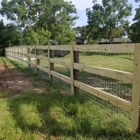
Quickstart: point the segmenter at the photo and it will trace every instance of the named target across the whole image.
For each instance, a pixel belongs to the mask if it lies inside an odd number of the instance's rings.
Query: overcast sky
[[[82,26],[87,24],[86,9],[87,8],[91,8],[93,4],[92,3],[93,0],[64,0],[67,1],[72,1],[72,3],[76,6],[77,10],[77,13],[79,17],[80,18],[76,20],[76,22],[75,26]],[[131,16],[127,19],[132,23],[133,21],[132,20],[135,14],[135,10],[138,6],[139,8],[140,3],[135,3],[134,0],[128,0],[129,3],[132,4],[133,7],[132,16]],[[101,3],[101,0],[97,0],[98,3]],[[8,22],[6,21],[8,20],[4,19],[5,22]],[[0,4],[1,2],[1,0],[0,0]],[[0,19],[2,18],[1,16]]]

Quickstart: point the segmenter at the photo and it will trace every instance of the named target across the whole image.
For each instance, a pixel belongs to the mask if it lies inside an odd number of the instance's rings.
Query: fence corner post
[[[134,130],[135,131],[139,131],[140,129],[140,115],[139,111],[140,99],[140,44],[136,43],[138,44],[135,44],[134,51],[134,65],[133,80],[132,96],[132,105],[131,120],[131,124]]]

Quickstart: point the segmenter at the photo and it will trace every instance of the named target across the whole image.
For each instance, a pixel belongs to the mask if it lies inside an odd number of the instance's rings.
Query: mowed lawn
[[[129,72],[133,72],[133,68],[134,56],[133,54],[108,54],[102,53],[104,54],[96,53],[94,54],[85,52],[81,52],[80,54],[79,52],[79,62],[84,64],[92,66],[96,66],[100,67],[113,69],[125,71]],[[62,61],[70,62],[70,54],[67,55],[63,57],[57,57],[54,59],[64,60]],[[41,60],[41,65],[45,67],[48,67],[48,62],[45,60]],[[59,69],[64,67],[58,64],[55,64],[56,70],[57,68]]]
[[[0,60],[0,139],[3,140],[129,140],[133,140],[140,139],[140,136],[132,131],[129,118],[124,115],[125,114],[117,113],[111,114],[106,108],[102,109],[96,102],[94,104],[87,100],[82,100],[79,96],[64,94],[63,90],[56,86],[52,85],[48,82],[26,67],[20,64],[1,57]]]

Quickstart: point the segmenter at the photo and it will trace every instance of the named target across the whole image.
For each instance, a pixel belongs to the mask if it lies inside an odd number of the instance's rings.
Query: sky
[[[80,26],[87,25],[86,9],[87,8],[91,8],[93,4],[92,3],[93,0],[64,0],[67,1],[72,1],[72,3],[76,6],[77,10],[77,14],[79,18],[75,21],[75,27]],[[139,7],[140,3],[133,2],[135,1],[133,0],[128,0],[129,3],[132,4],[133,8],[132,12],[132,16],[131,16],[127,19],[131,22],[129,23],[133,23],[133,19],[135,14],[135,9]],[[4,17],[4,22],[7,23],[6,17],[5,19]],[[98,3],[101,3],[101,0],[97,0]],[[0,0],[0,4],[1,2],[1,0]],[[0,19],[2,18],[1,16]]]
[[[91,8],[93,4],[92,3],[93,0],[64,0],[67,1],[72,1],[72,3],[76,6],[77,10],[77,14],[79,17],[80,18],[76,20],[76,25],[75,23],[76,28],[78,26],[82,26],[87,24],[86,9],[87,8]],[[133,23],[133,19],[135,14],[135,9],[139,7],[140,3],[133,2],[135,1],[133,0],[128,0],[129,5],[130,4],[132,4],[133,7],[132,12],[132,16],[131,16],[127,19],[131,22],[129,23]],[[97,0],[98,3],[101,3],[101,0]]]

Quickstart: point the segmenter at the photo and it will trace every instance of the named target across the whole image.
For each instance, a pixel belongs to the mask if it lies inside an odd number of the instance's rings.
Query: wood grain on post
[[[133,129],[137,131],[140,130],[140,116],[139,112],[140,98],[140,44],[135,44],[134,55],[134,66],[133,81],[132,97],[132,109],[131,118],[131,122]]]
[[[51,70],[54,71],[54,63],[53,63],[49,60],[52,58],[54,58],[54,51],[50,49],[50,46],[48,46],[48,58],[49,72],[49,77],[51,80],[52,84],[54,84],[54,78],[52,74],[51,76]]]
[[[79,63],[79,51],[74,51],[73,58],[74,56],[74,63]],[[75,69],[74,70],[74,80],[77,80],[78,82],[79,78],[79,70]],[[79,93],[79,88],[74,86],[74,93],[77,94]]]
[[[37,66],[40,65],[40,59],[37,58],[37,55],[39,55],[39,50],[35,48],[36,61],[36,71],[39,72],[39,68],[38,70]]]
[[[74,86],[74,46],[71,46],[70,56],[71,58],[71,64],[70,62],[71,66],[70,68],[71,82],[71,94],[74,94],[75,91],[73,90],[75,89]]]
[[[54,51],[52,50],[50,50],[50,58],[54,58]],[[51,63],[50,61],[50,70],[54,71],[54,63]],[[52,84],[54,84],[54,76],[50,74],[50,76]]]

